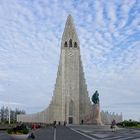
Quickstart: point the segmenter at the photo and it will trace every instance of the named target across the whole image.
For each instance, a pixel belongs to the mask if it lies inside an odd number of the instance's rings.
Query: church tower
[[[69,124],[80,124],[81,122],[93,124],[97,125],[101,125],[102,124],[100,114],[100,109],[98,104],[92,105],[89,98],[87,88],[86,81],[85,81],[83,68],[80,53],[80,44],[76,31],[73,21],[72,17],[73,16],[69,15],[66,22],[64,31],[62,36],[61,47],[61,51],[58,69],[56,81],[52,99],[48,107],[44,110],[43,111],[32,114],[23,115],[19,115],[17,116],[17,120],[18,122],[43,123],[52,123],[55,121],[64,123],[64,121],[68,123]]]
[[[62,36],[61,47],[61,51],[58,69],[56,81],[54,90],[52,100],[47,108],[41,112],[36,113],[34,114],[22,115],[18,115],[17,117],[17,121],[20,122],[35,122],[52,123],[55,121],[64,123],[64,121],[70,124],[77,124],[81,123],[82,120],[86,122],[88,117],[89,118],[90,118],[91,108],[91,104],[90,99],[88,95],[86,82],[85,81],[83,68],[80,53],[80,44],[76,31],[73,21],[72,17],[70,14],[67,19],[64,31]]]
[[[80,53],[80,44],[76,31],[73,21],[72,17],[70,14],[67,19],[64,31],[62,36],[61,47],[61,51],[59,64],[55,88],[52,101],[50,105],[50,109],[51,118],[51,122],[55,120],[58,121],[64,122],[65,121],[68,123],[78,124],[84,119],[87,114],[89,114],[91,105],[89,97],[88,98],[87,86],[85,82],[84,74],[83,69]]]

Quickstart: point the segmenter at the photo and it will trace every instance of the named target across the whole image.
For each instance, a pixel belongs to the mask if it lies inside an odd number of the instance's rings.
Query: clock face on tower
[[[73,56],[73,54],[71,50],[69,50],[68,55],[69,56]]]

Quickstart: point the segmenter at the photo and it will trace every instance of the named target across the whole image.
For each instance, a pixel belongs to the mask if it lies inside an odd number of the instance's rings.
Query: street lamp
[[[8,98],[9,105],[8,106],[8,120],[9,124],[11,124],[11,120],[10,115],[11,115],[10,108],[10,99]],[[8,88],[10,84],[8,82]]]

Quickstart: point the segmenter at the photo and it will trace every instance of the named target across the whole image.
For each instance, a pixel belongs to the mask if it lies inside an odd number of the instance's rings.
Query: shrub
[[[22,134],[28,134],[29,133],[29,129],[27,129],[27,127],[23,125],[19,126],[18,126],[7,130],[7,133],[10,134],[19,134],[17,133]]]
[[[7,132],[8,134],[12,134],[13,130],[12,129],[8,129]]]
[[[29,132],[29,130],[28,129],[25,129],[21,130],[21,133],[26,134],[30,133]]]
[[[124,127],[134,127],[139,125],[139,122],[130,120],[129,121],[125,120],[125,121],[118,123],[117,125]]]

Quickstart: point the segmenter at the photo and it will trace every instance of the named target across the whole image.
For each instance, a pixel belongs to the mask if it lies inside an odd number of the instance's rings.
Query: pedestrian
[[[85,123],[84,122],[84,120],[81,120],[81,124]]]
[[[64,121],[64,126],[66,126],[66,121]]]
[[[111,126],[112,132],[116,131],[116,122],[114,118],[111,124]]]
[[[28,139],[35,139],[35,136],[33,132],[31,132],[28,137]]]
[[[56,127],[56,121],[54,121],[53,126],[55,129]]]

